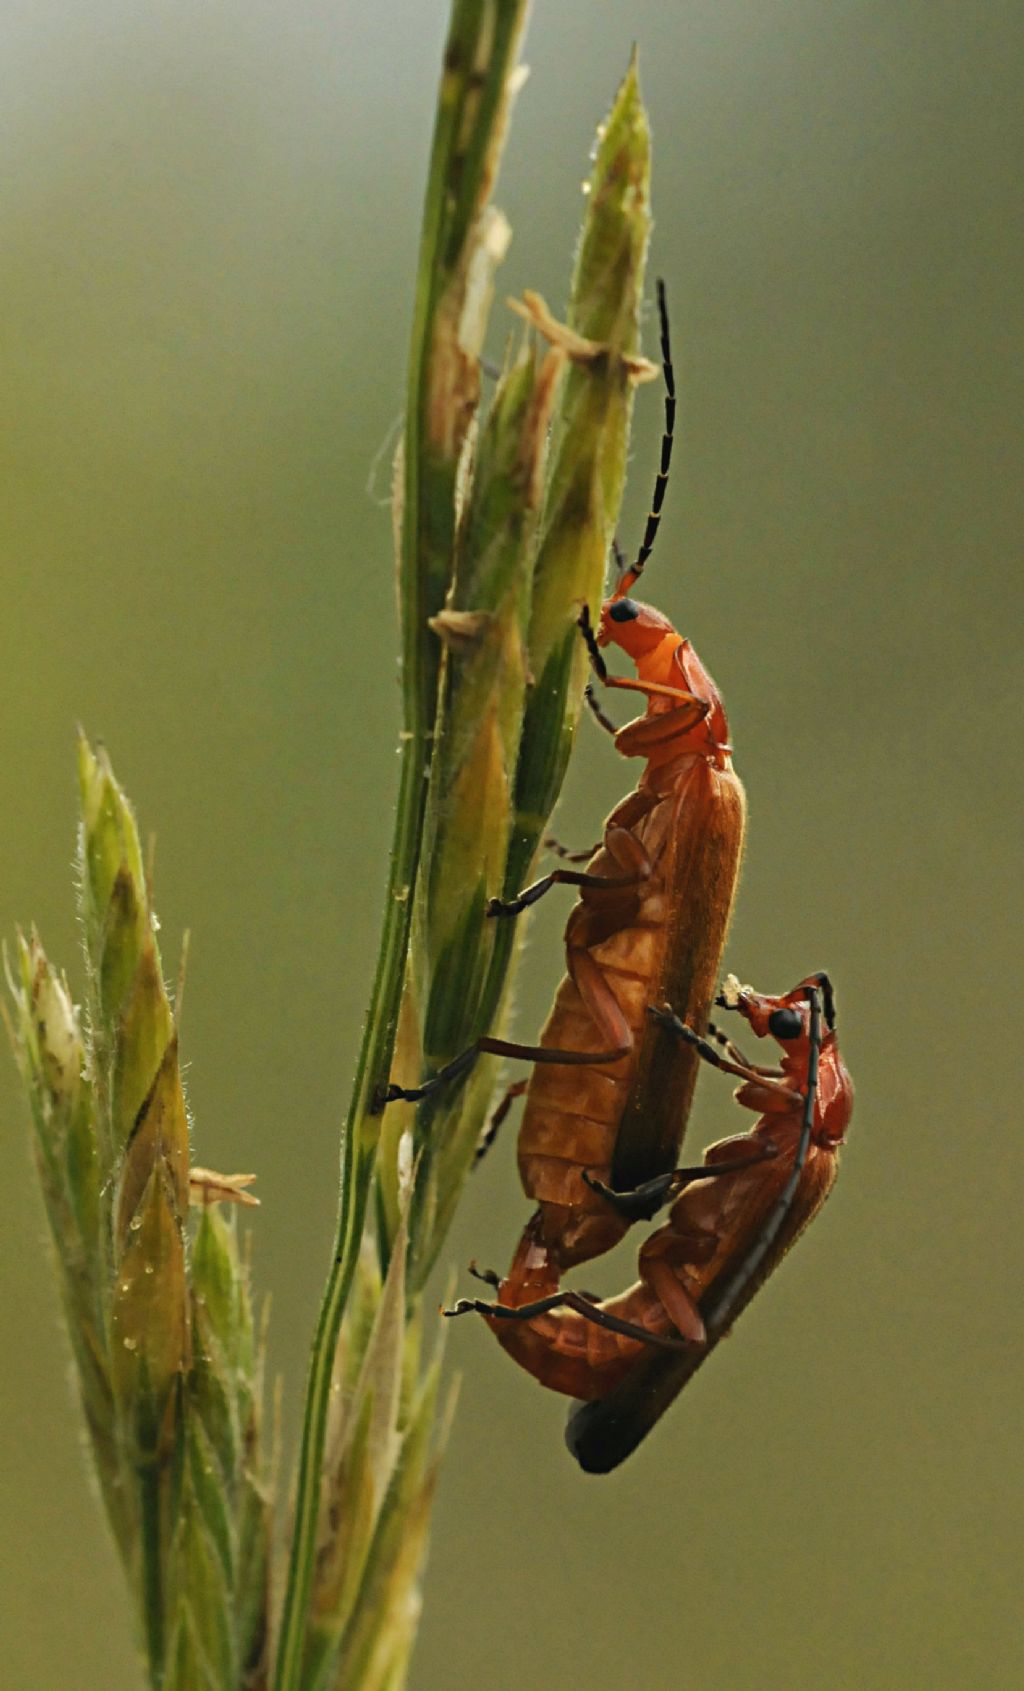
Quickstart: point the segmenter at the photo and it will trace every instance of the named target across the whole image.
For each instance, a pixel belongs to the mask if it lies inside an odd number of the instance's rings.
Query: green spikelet
[[[77,1374],[79,1391],[106,1510],[122,1556],[129,1556],[135,1535],[134,1496],[124,1482],[116,1423],[109,1334],[109,1241],[102,1190],[104,1173],[94,1091],[80,1019],[64,979],[55,974],[36,935],[16,936],[16,963],[7,973],[14,1006],[8,1021],[33,1120],[36,1163],[53,1245],[60,1293]]]
[[[515,925],[487,920],[487,899],[521,889],[559,790],[577,721],[587,663],[576,620],[584,603],[596,609],[621,497],[633,390],[656,370],[639,355],[639,313],[648,234],[649,135],[634,64],[630,68],[600,138],[575,269],[568,326],[559,324],[534,295],[525,308],[537,339],[505,365],[487,415],[478,423],[480,347],[502,222],[487,202],[503,129],[522,7],[502,0],[454,0],[432,150],[417,287],[407,418],[397,496],[405,710],[401,783],[381,954],[343,1147],[342,1205],[337,1245],[314,1346],[299,1476],[296,1526],[275,1691],[400,1686],[414,1623],[409,1567],[420,1565],[435,1461],[427,1431],[436,1383],[417,1390],[403,1360],[402,1410],[384,1421],[392,1427],[387,1484],[382,1494],[374,1433],[382,1414],[381,1385],[352,1385],[342,1447],[327,1442],[328,1406],[338,1401],[337,1343],[376,1355],[402,1246],[402,1194],[411,1180],[405,1323],[414,1332],[424,1279],[441,1246],[487,1110],[494,1066],[484,1059],[416,1104],[384,1101],[388,1081],[409,1089],[499,1027],[516,943]],[[370,1339],[350,1311],[373,1297],[354,1275],[366,1227],[361,1192],[376,1173],[375,1238],[385,1280]]]
[[[517,52],[527,13],[526,0],[452,0],[428,172],[415,290],[406,412],[396,510],[402,631],[403,721],[399,793],[380,951],[342,1148],[342,1187],[337,1239],[314,1340],[298,1473],[294,1535],[282,1612],[274,1691],[302,1691],[308,1612],[319,1535],[324,1453],[335,1359],[343,1318],[360,1251],[383,1125],[376,1102],[378,1088],[390,1070],[407,976],[408,948],[428,794],[426,773],[433,759],[442,646],[429,621],[443,611],[451,582],[460,480],[478,401],[481,353],[495,268],[507,242],[507,224],[490,203],[515,89]],[[379,1188],[377,1207],[385,1234],[395,1229],[394,1182],[388,1199]],[[386,1163],[396,1154],[393,1134],[382,1152]]]
[[[303,1681],[304,1691],[335,1691],[358,1686],[360,1690],[402,1684],[420,1609],[419,1583],[425,1556],[431,1502],[447,1428],[433,1430],[441,1362],[439,1353],[420,1379],[420,1322],[407,1315],[405,1265],[408,1244],[406,1215],[400,1221],[383,1286],[370,1254],[363,1255],[336,1360],[332,1419],[325,1463],[326,1491],[317,1557]]]
[[[586,664],[576,624],[582,605],[596,609],[621,495],[634,386],[655,371],[639,354],[639,312],[648,234],[649,136],[634,63],[600,133],[565,324],[535,295],[524,296],[530,335],[507,356],[489,404],[482,403],[481,358],[495,280],[511,231],[490,199],[514,99],[527,0],[451,0],[415,285],[409,383],[395,510],[402,625],[401,777],[381,947],[342,1145],[339,1225],[313,1347],[296,1487],[292,1543],[273,1671],[269,1659],[270,1484],[262,1441],[263,1344],[254,1327],[247,1263],[222,1202],[248,1203],[248,1180],[192,1167],[175,1010],[165,984],[136,817],[102,750],[80,740],[80,896],[89,982],[84,1019],[34,937],[16,941],[9,1022],[32,1113],[37,1161],[84,1409],[103,1494],[139,1613],[152,1691],[267,1691],[272,1670],[275,1691],[403,1691],[417,1622],[429,1519],[449,1417],[437,1414],[442,1360],[421,1358],[422,1287],[444,1239],[489,1102],[494,1064],[483,1060],[422,1102],[384,1107],[389,1079],[410,1087],[501,1026],[516,944],[516,925],[487,919],[487,901],[522,887],[561,784],[577,721]]]
[[[464,1047],[486,980],[493,942],[493,924],[483,923],[483,904],[500,889],[512,820],[513,783],[526,689],[530,578],[551,408],[560,361],[554,353],[544,360],[527,347],[500,380],[481,434],[460,530],[451,598],[432,625],[444,648],[439,747],[434,765],[425,845],[429,871],[425,879],[426,964],[431,987],[424,1027],[424,1055],[433,1066]],[[468,979],[462,963],[473,964]]]
[[[542,355],[528,345],[502,375],[482,428],[460,522],[453,586],[448,606],[431,622],[443,650],[437,750],[432,766],[424,855],[429,867],[417,902],[409,1024],[399,1037],[396,1071],[417,1078],[442,1066],[491,1025],[503,978],[494,975],[495,946],[503,944],[495,923],[485,918],[486,901],[501,891],[514,816],[514,780],[527,683],[526,643],[531,576],[551,410],[564,360],[559,350]],[[494,1077],[483,1064],[460,1098],[425,1102],[417,1113],[415,1147],[421,1153],[415,1276],[418,1284],[432,1264],[479,1132],[480,1117]],[[383,1154],[381,1180],[389,1222],[394,1228],[397,1158]],[[391,1136],[405,1125],[409,1114],[396,1109],[387,1125]],[[413,1005],[424,1004],[422,1036],[416,1037]]]
[[[627,440],[635,385],[657,371],[639,355],[639,314],[649,229],[649,132],[634,62],[623,81],[599,139],[575,265],[568,325],[558,324],[535,294],[522,309],[548,347],[545,357],[527,350],[503,373],[471,461],[465,462],[463,497],[456,530],[454,579],[446,608],[430,622],[443,644],[436,746],[433,762],[404,1017],[393,1071],[398,1083],[413,1086],[442,1067],[499,1022],[516,946],[515,924],[486,920],[487,899],[520,891],[561,785],[574,735],[588,660],[576,623],[584,603],[596,609],[623,488]],[[444,1237],[480,1132],[494,1081],[494,1060],[480,1060],[467,1080],[425,1099],[414,1114],[414,1146],[421,1161],[414,1219],[414,1284],[421,1284]],[[386,1123],[380,1180],[385,1217],[394,1226],[394,1144],[413,1116],[399,1105]],[[555,446],[547,454],[552,415]]]
[[[567,326],[559,326],[536,295],[528,295],[525,310],[540,332],[565,349],[571,361],[555,423],[555,440],[534,578],[528,649],[533,681],[523,733],[516,788],[517,822],[508,862],[507,893],[511,897],[526,881],[538,840],[561,787],[576,728],[588,660],[575,623],[584,604],[596,612],[623,491],[629,429],[635,384],[656,374],[656,368],[639,357],[639,317],[650,227],[650,133],[634,58],[600,130],[573,279]]]
[[[188,1438],[181,1501],[181,1537],[178,1549],[176,1625],[183,1637],[175,1640],[174,1655],[203,1663],[201,1685],[222,1691],[265,1683],[266,1669],[270,1504],[261,1446],[262,1345],[255,1334],[247,1273],[238,1251],[236,1229],[215,1206],[202,1205],[192,1251],[192,1365],[187,1384]]]
[[[212,1205],[219,1200],[253,1203],[244,1190],[249,1178],[190,1169],[189,1134],[175,1019],[164,983],[134,814],[105,756],[82,739],[78,748],[82,817],[79,842],[80,890],[90,990],[88,1032],[36,939],[17,936],[16,968],[7,970],[14,1003],[8,1020],[31,1107],[43,1197],[56,1250],[59,1281],[101,1490],[139,1608],[151,1685],[180,1691],[254,1691],[266,1678],[269,1503],[260,1449],[261,1347],[255,1342],[246,1271],[239,1259],[234,1229]],[[203,1205],[191,1254],[187,1240],[192,1187]]]
[[[180,1485],[186,1445],[182,1402],[191,1349],[185,1231],[188,1202],[189,1135],[173,1015],[163,979],[135,817],[103,751],[95,751],[83,737],[78,748],[82,815],[80,842],[81,896],[91,988],[94,1057],[113,1196],[110,1225],[113,1282],[110,1309],[112,1379],[125,1468],[135,1481],[141,1515],[137,1571],[151,1676],[158,1685],[163,1673]]]

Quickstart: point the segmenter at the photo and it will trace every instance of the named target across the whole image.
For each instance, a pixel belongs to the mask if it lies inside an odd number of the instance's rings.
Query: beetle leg
[[[597,878],[581,872],[556,870],[550,872],[509,900],[504,900],[494,897],[488,899],[485,909],[485,915],[490,918],[518,915],[541,898],[556,884],[589,885]]]
[[[526,1045],[487,1036],[481,1038],[417,1087],[407,1088],[392,1082],[378,1087],[371,1102],[370,1114],[379,1114],[388,1104],[398,1101],[418,1102],[429,1096],[440,1087],[458,1078],[471,1067],[481,1054],[518,1059],[530,1062],[572,1066],[593,1066],[614,1062],[625,1056],[632,1045],[632,1036],[626,1028],[626,1036],[614,1049],[592,1052]]]
[[[488,900],[484,910],[488,918],[516,916],[537,902],[556,884],[566,884],[581,887],[589,887],[603,884],[605,878],[579,871],[565,870],[554,870],[545,875],[511,899],[505,901],[494,896]],[[615,885],[626,885],[630,883],[616,878]]]
[[[387,1104],[398,1101],[418,1102],[429,1096],[439,1087],[457,1078],[473,1066],[481,1050],[481,1042],[468,1048],[439,1070],[434,1076],[415,1088],[406,1088],[391,1082],[378,1088],[371,1105],[371,1114],[379,1114]]]
[[[641,844],[629,830],[610,828],[606,833],[603,843],[611,858],[622,866],[622,873],[596,874],[583,871],[560,869],[553,870],[510,900],[491,898],[484,909],[487,917],[507,917],[516,915],[539,900],[556,884],[567,885],[598,891],[628,889],[647,879],[650,873],[650,862]]]
[[[700,699],[687,689],[665,684],[608,674],[602,678],[603,684],[613,688],[637,692],[649,699],[665,699],[675,701],[679,709],[688,713],[694,725],[709,714],[710,708],[708,701]]]
[[[590,616],[589,607],[585,602],[576,621],[586,645],[591,666],[600,681],[608,682],[609,674],[606,663],[597,642]]]
[[[513,1320],[529,1320],[565,1305],[570,1293],[556,1293],[523,1306],[507,1306],[500,1303],[477,1299],[460,1298],[452,1308],[446,1308],[441,1312],[449,1318],[475,1312],[490,1317]]]
[[[660,1300],[667,1314],[683,1338],[693,1343],[704,1343],[706,1339],[706,1329],[698,1307],[668,1262],[663,1259],[654,1259],[645,1265],[645,1279]]]
[[[628,1221],[650,1220],[673,1195],[672,1183],[674,1177],[671,1172],[646,1181],[633,1190],[624,1192],[616,1191],[583,1169],[581,1173],[585,1184],[604,1199],[617,1215]]]
[[[553,836],[546,836],[543,841],[544,848],[566,861],[573,862],[588,862],[597,852],[601,846],[602,842],[598,842],[586,850],[574,852],[562,844]]]
[[[598,645],[590,619],[588,606],[584,605],[577,622],[587,647],[591,665],[601,684],[614,688],[639,692],[648,698],[664,698],[674,700],[694,712],[693,722],[697,722],[709,713],[710,706],[707,701],[697,699],[689,690],[661,683],[648,682],[637,679],[615,676],[608,671],[607,665]]]
[[[668,1031],[673,1033],[696,1051],[699,1057],[711,1065],[746,1081],[752,1081],[764,1090],[794,1103],[803,1103],[803,1095],[780,1081],[763,1076],[745,1066],[722,1057],[711,1043],[685,1024],[668,1007],[650,1006],[647,1013]]]
[[[729,1058],[759,1076],[771,1078],[781,1078],[785,1072],[778,1066],[759,1065],[747,1058],[733,1040],[713,1023],[708,1021],[708,1034],[717,1041]]]
[[[489,1269],[480,1269],[474,1260],[468,1264],[468,1272],[474,1277],[489,1285],[496,1291],[500,1288],[501,1278],[496,1271]]]
[[[735,1173],[769,1160],[778,1153],[773,1145],[759,1143],[757,1150],[751,1155],[718,1164],[705,1164],[678,1168],[656,1177],[629,1191],[617,1191],[594,1177],[586,1170],[581,1171],[584,1183],[608,1202],[615,1212],[627,1220],[649,1220],[668,1202],[672,1200],[688,1185],[696,1181]]]
[[[618,731],[617,726],[603,710],[598,700],[592,684],[588,681],[584,690],[584,697],[587,705],[597,723],[607,732],[614,736]]]
[[[657,748],[698,725],[708,714],[709,707],[706,702],[672,689],[670,695],[684,701],[657,715],[638,717],[618,730],[615,743],[617,749],[622,755],[647,757]]]
[[[609,857],[620,867],[622,873],[602,874],[559,869],[550,872],[508,901],[492,897],[484,908],[487,917],[507,917],[515,915],[536,902],[556,884],[569,885],[598,892],[628,889],[647,881],[651,872],[650,860],[641,842],[630,829],[610,823],[606,828],[602,843]]]
[[[493,1145],[514,1101],[528,1090],[529,1079],[522,1079],[510,1084],[480,1134],[474,1153],[473,1167],[479,1164]]]
[[[633,1049],[634,1041],[632,1030],[606,974],[587,949],[581,946],[567,947],[568,972],[579,993],[597,1031],[621,1056]],[[591,1063],[608,1060],[591,1056]]]
[[[454,1307],[443,1311],[446,1316],[453,1317],[475,1312],[490,1318],[509,1320],[530,1320],[560,1308],[568,1308],[596,1325],[653,1346],[674,1350],[686,1348],[685,1341],[653,1333],[633,1323],[613,1315],[599,1305],[590,1303],[583,1295],[572,1291],[556,1293],[531,1303],[516,1307],[479,1299],[459,1299]]]
[[[611,675],[599,647],[591,621],[588,607],[584,605],[576,622],[585,641],[592,668],[601,684],[614,688],[639,692],[648,698],[664,698],[674,700],[694,712],[693,723],[697,722],[709,713],[710,706],[707,701],[699,699],[688,690],[661,683],[650,682]]]
[[[672,1350],[679,1350],[687,1348],[685,1341],[665,1335],[659,1335],[620,1317],[615,1316],[601,1306],[588,1304],[577,1292],[564,1293],[566,1306],[598,1326],[634,1339],[642,1343]]]
[[[707,1024],[707,1035],[717,1043],[731,1060],[740,1064],[753,1072],[757,1066],[745,1056],[736,1043],[727,1033],[719,1029],[710,1019]]]

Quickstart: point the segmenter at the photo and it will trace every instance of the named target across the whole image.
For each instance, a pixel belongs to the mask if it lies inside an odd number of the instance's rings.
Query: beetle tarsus
[[[629,1191],[617,1191],[595,1177],[587,1170],[582,1170],[582,1177],[585,1184],[596,1193],[625,1221],[648,1220],[653,1218],[674,1193],[673,1183],[676,1178],[672,1172],[654,1178]]]

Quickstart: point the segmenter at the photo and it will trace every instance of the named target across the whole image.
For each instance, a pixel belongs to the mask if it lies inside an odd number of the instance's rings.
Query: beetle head
[[[792,1050],[796,1041],[806,1042],[809,1035],[811,990],[817,990],[822,1013],[823,1033],[826,1037],[835,1030],[835,999],[831,980],[825,972],[817,972],[807,977],[783,996],[757,994],[751,987],[741,985],[735,976],[729,975],[716,1002],[720,1007],[737,1010],[744,1016],[758,1037],[772,1036],[788,1051]]]
[[[635,661],[654,649],[667,635],[674,632],[671,621],[655,608],[626,596],[617,594],[603,602],[596,640],[600,646],[617,645]]]
[[[811,993],[816,992],[821,1013],[821,1040],[816,1093],[815,1136],[820,1143],[838,1144],[843,1138],[852,1112],[853,1086],[838,1049],[835,1031],[835,1000],[831,980],[825,972],[812,973],[789,992],[780,996],[761,995],[729,976],[716,1003],[725,1008],[739,1010],[758,1037],[773,1036],[782,1051],[782,1069],[797,1085],[804,1086],[810,1057]]]

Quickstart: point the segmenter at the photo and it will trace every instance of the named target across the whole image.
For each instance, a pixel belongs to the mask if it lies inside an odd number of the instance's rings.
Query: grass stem
[[[373,1092],[388,1075],[406,966],[436,710],[438,646],[426,620],[443,606],[452,564],[457,467],[479,389],[479,352],[459,336],[474,244],[479,236],[480,217],[496,172],[512,69],[527,10],[525,0],[455,0],[447,42],[429,174],[416,293],[403,459],[405,479],[401,536],[404,716],[398,805],[380,952],[342,1145],[339,1217],[336,1244],[313,1340],[300,1454],[293,1535],[275,1671],[275,1691],[300,1691],[308,1606],[313,1573],[323,1458],[335,1351],[358,1256],[381,1119],[372,1113]]]

